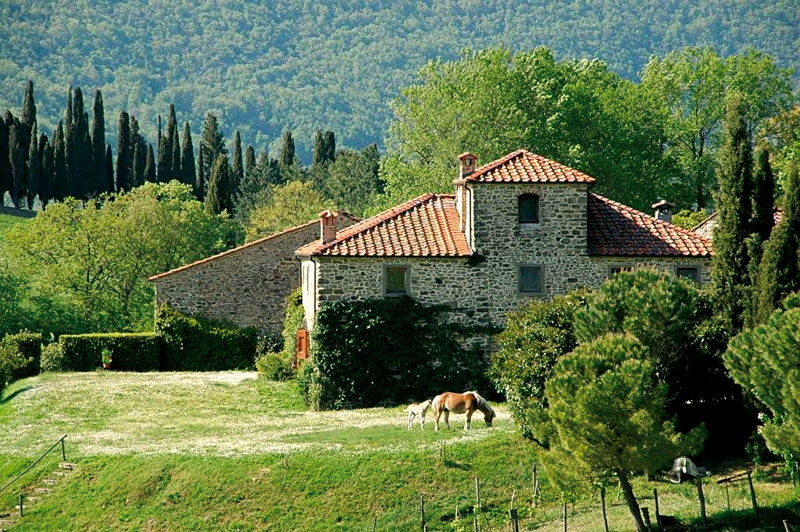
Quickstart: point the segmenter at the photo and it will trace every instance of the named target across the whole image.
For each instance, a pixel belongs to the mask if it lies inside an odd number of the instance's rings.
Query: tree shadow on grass
[[[671,530],[716,530],[733,531],[737,530],[746,531],[756,530],[768,532],[784,532],[783,520],[789,526],[789,530],[796,530],[800,525],[800,501],[792,501],[780,506],[761,507],[757,515],[751,510],[726,511],[709,516],[707,526],[703,526],[699,518]]]
[[[15,391],[4,398],[0,400],[0,404],[4,404],[19,395],[27,391],[34,389],[34,387],[30,386],[25,386]]]

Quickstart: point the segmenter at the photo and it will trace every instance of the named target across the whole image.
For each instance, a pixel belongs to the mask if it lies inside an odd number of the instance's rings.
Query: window
[[[699,272],[697,267],[677,267],[676,274],[678,277],[686,279],[695,283],[698,283],[699,279]]]
[[[386,266],[384,272],[384,292],[386,296],[400,296],[405,295],[408,291],[408,268],[405,266]]]
[[[525,294],[541,294],[543,291],[543,283],[542,266],[525,266],[520,266],[519,273],[519,292]]]
[[[518,197],[518,216],[520,224],[532,224],[539,223],[539,197],[534,194],[523,194]]]

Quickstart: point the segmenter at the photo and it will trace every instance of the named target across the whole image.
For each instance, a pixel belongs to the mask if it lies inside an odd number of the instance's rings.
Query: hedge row
[[[12,381],[36,375],[40,373],[42,335],[38,333],[21,332],[17,334],[9,334],[2,338],[3,348],[0,355],[6,359],[5,364],[9,371],[10,380]]]
[[[59,340],[63,353],[62,363],[64,371],[91,371],[99,367],[102,363],[102,353],[105,348],[111,352],[111,369],[123,371],[156,371],[160,369],[162,347],[161,336],[155,333],[99,333],[97,334],[69,335],[62,335]]]
[[[167,371],[205,371],[250,369],[254,367],[257,339],[257,331],[253,328],[243,329],[228,323],[200,318],[191,317],[167,306],[162,306],[157,310],[155,330],[163,338],[163,350],[160,369]]]

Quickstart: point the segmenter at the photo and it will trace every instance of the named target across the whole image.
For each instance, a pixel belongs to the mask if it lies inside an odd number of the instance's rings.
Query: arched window
[[[539,197],[534,194],[523,194],[518,197],[518,216],[520,224],[528,224],[539,223]]]

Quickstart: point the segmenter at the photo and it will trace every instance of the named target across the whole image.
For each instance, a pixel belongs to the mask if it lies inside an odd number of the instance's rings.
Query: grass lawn
[[[19,224],[24,223],[30,219],[0,213],[0,244],[4,239],[4,234],[11,228]]]
[[[559,498],[542,478],[541,500],[533,507],[530,470],[537,458],[537,447],[517,436],[507,410],[500,404],[494,428],[487,429],[478,415],[469,434],[461,430],[463,416],[454,416],[456,431],[406,430],[403,407],[317,413],[305,410],[294,383],[274,383],[256,380],[251,372],[142,374],[101,372],[76,374],[48,374],[13,383],[0,405],[0,484],[15,474],[62,434],[68,434],[67,458],[78,463],[80,468],[30,511],[15,530],[369,530],[377,516],[377,530],[419,530],[419,498],[424,495],[430,531],[472,531],[475,475],[480,478],[482,490],[481,530],[505,530],[510,499],[514,491],[524,530],[561,530]],[[734,528],[749,517],[746,485],[738,485],[730,491],[734,513],[726,515],[725,492],[714,483],[705,486],[709,512],[716,520],[716,530],[782,530],[781,518],[800,527],[797,498],[788,485],[767,478],[756,486],[766,517],[743,528]],[[693,485],[649,484],[638,478],[635,487],[643,505],[652,507],[652,486],[659,487],[662,513],[678,515],[684,522],[697,517],[698,505]],[[585,500],[569,510],[570,530],[603,530],[596,500]],[[609,490],[610,518],[613,530],[630,530],[630,519],[614,488]],[[61,457],[51,456],[22,486],[26,486],[49,473]],[[18,492],[0,494],[0,510],[10,507]],[[453,519],[457,507],[462,520]]]

